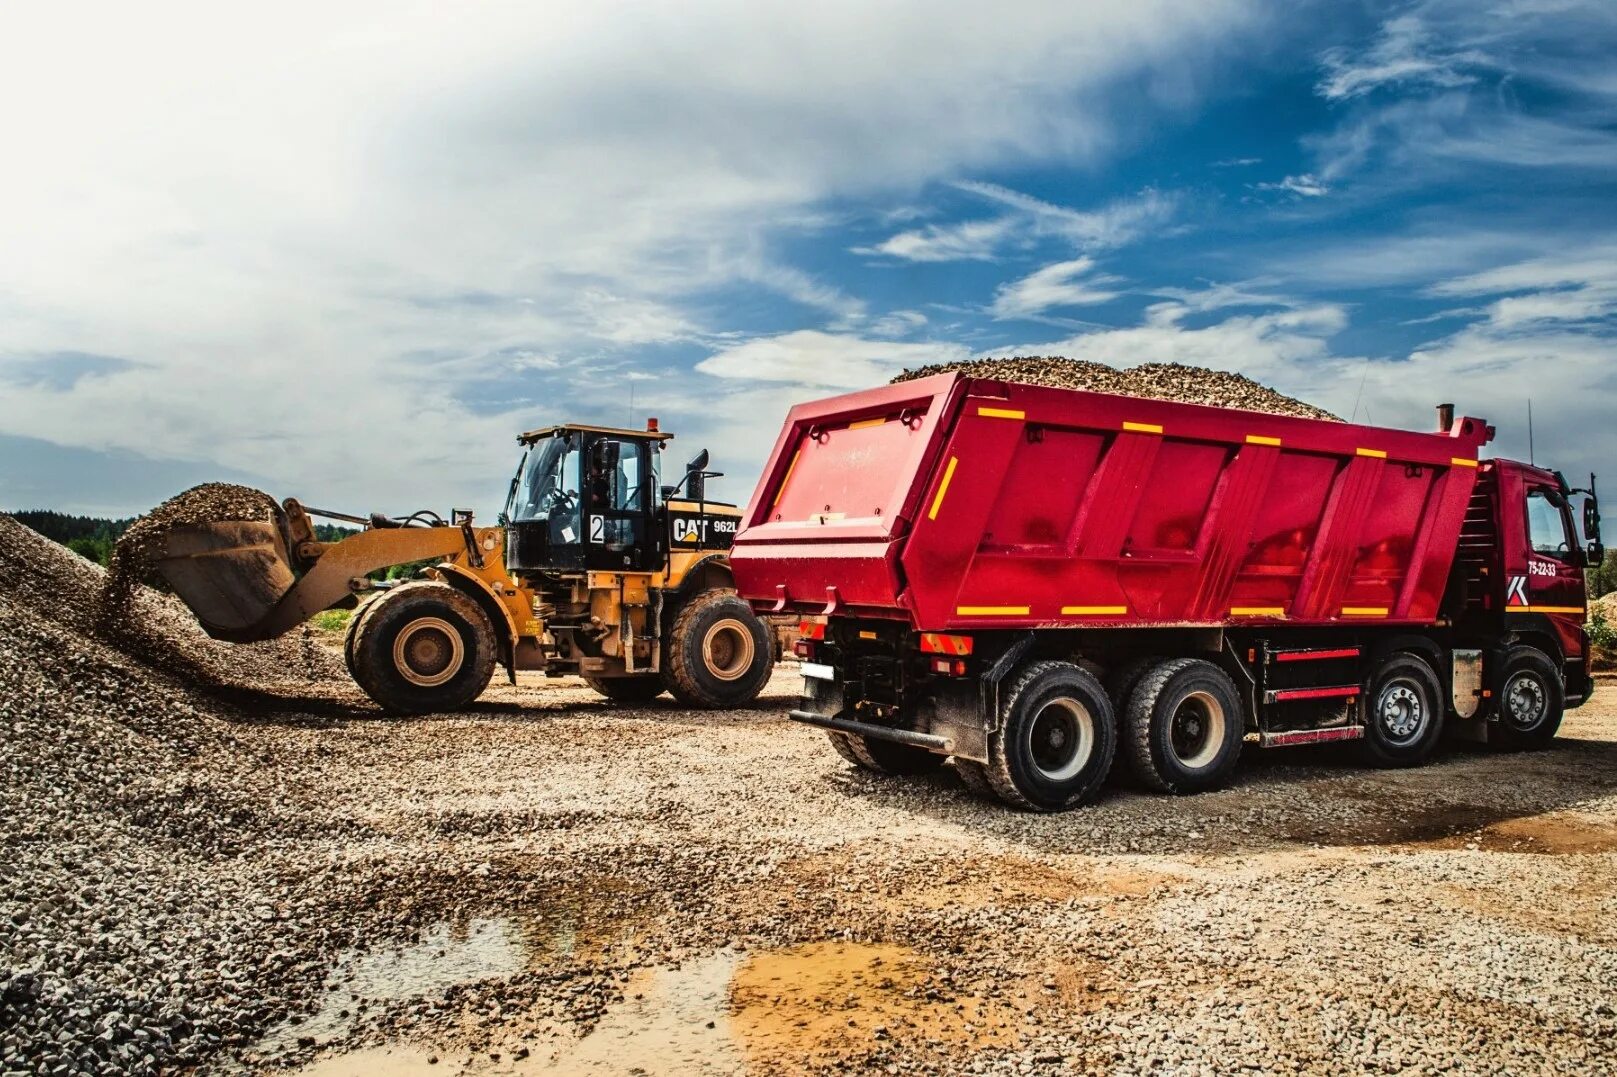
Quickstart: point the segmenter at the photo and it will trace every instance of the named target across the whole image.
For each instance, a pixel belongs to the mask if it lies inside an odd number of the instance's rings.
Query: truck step
[[[1338,698],[1350,698],[1358,696],[1363,689],[1358,684],[1338,686],[1316,687],[1269,690],[1264,693],[1264,701],[1265,705],[1276,703]]]
[[[793,710],[788,713],[792,720],[828,729],[946,753],[952,751],[953,741],[945,737],[822,715],[812,712]]]
[[[1357,647],[1338,647],[1340,648],[1275,650],[1268,653],[1269,661],[1285,663],[1307,661],[1338,660],[1356,658],[1361,655],[1361,649]]]
[[[1365,727],[1361,725],[1353,725],[1318,729],[1286,731],[1270,733],[1261,733],[1260,745],[1265,748],[1363,739],[1365,732]]]

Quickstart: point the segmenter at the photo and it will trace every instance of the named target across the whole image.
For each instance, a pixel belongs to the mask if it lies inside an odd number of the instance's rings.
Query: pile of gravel
[[[1149,363],[1122,370],[1101,363],[1067,358],[1033,356],[972,360],[933,365],[904,371],[892,381],[896,383],[948,372],[961,372],[972,377],[1231,408],[1298,417],[1341,421],[1338,416],[1288,397],[1238,374],[1171,363]]]
[[[0,791],[6,885],[0,889],[0,1072],[137,1073],[172,1069],[246,1042],[284,1003],[285,992],[321,969],[310,950],[323,940],[302,937],[286,919],[289,897],[260,859],[245,855],[323,825],[288,805],[318,800],[288,787],[277,771],[285,761],[242,733],[243,714],[214,694],[136,658],[90,631],[104,576],[99,568],[0,514],[0,571],[9,583],[0,596]],[[245,652],[208,641],[173,600],[134,586],[129,597],[135,615],[156,617],[152,638],[165,641],[173,655],[236,681],[286,661],[296,644],[280,643],[280,655],[247,650],[248,661],[224,662]]]

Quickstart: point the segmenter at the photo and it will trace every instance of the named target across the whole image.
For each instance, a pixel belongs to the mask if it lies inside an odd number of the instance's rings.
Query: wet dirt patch
[[[1009,1043],[1021,1025],[1023,993],[980,994],[970,990],[957,991],[947,980],[937,976],[932,961],[913,949],[895,944],[824,942],[749,954],[736,970],[731,986],[732,1026],[747,1060],[761,1072],[797,1071],[839,1060],[873,1062],[895,1045],[912,1054],[929,1049],[942,1052],[965,1043],[979,1048]]]
[[[1550,812],[1544,814],[1497,821],[1478,829],[1455,833],[1431,840],[1429,844],[1439,848],[1461,848],[1500,852],[1559,855],[1585,855],[1617,851],[1617,824],[1570,812]]]

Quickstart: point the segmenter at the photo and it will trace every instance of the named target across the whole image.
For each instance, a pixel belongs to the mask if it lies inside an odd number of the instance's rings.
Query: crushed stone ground
[[[1149,363],[1121,370],[1098,362],[1051,356],[1034,356],[970,360],[926,366],[902,372],[893,383],[956,371],[975,377],[1154,399],[1241,409],[1282,415],[1340,421],[1336,415],[1284,395],[1239,374],[1170,363]]]
[[[224,663],[253,649],[228,648],[173,620],[174,646],[216,665],[219,683],[204,685],[133,659],[82,627],[101,580],[96,569],[0,516],[0,729],[5,888],[0,889],[0,1072],[156,1073],[194,1064],[203,1072],[609,1073],[654,1059],[648,1072],[811,1073],[1617,1072],[1617,684],[1607,680],[1548,752],[1506,756],[1457,745],[1416,771],[1366,771],[1329,748],[1246,752],[1232,788],[1188,799],[1144,795],[1119,783],[1092,807],[1057,817],[1021,815],[969,796],[948,770],[922,779],[884,779],[848,768],[818,733],[785,720],[798,680],[784,666],[756,706],[726,713],[607,705],[579,682],[524,675],[459,715],[385,719],[329,661],[313,680],[283,651],[281,666]],[[423,972],[397,957],[425,949]],[[173,600],[142,593],[157,613]]]

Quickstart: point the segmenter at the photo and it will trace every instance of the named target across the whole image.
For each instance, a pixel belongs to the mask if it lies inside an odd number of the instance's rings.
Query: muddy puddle
[[[452,1045],[400,1043],[329,1057],[300,1072],[311,1077],[371,1077],[382,1074],[464,1074],[605,1077],[660,1075],[714,1077],[731,1074],[791,1072],[839,1058],[876,1064],[900,1045],[909,1055],[968,1042],[982,1046],[1008,1042],[1020,1026],[1024,996],[987,994],[937,978],[929,958],[899,945],[833,942],[754,952],[725,949],[678,965],[642,969],[625,985],[624,996],[587,1034],[538,1047],[533,1039],[516,1039],[473,1057]]]

